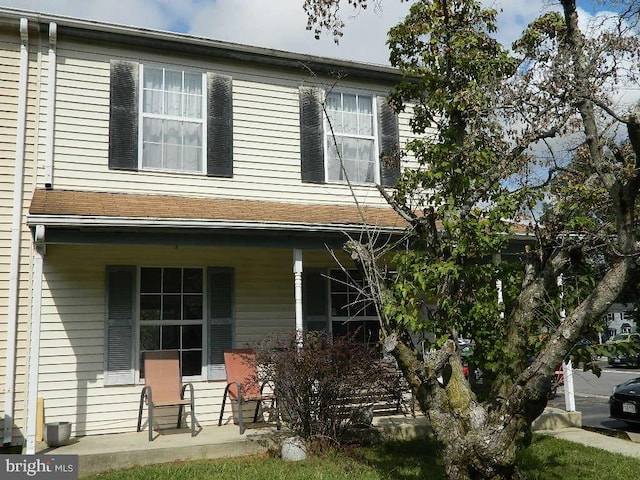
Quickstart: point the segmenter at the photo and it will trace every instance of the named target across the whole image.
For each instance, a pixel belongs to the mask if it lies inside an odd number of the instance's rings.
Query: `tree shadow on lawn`
[[[347,455],[358,462],[365,464],[379,472],[381,478],[392,478],[396,480],[412,480],[428,478],[430,480],[446,479],[442,463],[440,450],[437,444],[432,438],[422,437],[406,441],[390,441],[365,448],[361,448],[347,451]]]

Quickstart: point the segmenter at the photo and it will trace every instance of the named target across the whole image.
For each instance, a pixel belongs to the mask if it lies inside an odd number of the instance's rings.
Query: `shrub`
[[[272,336],[254,346],[256,358],[260,365],[260,380],[273,382],[279,399],[283,418],[296,435],[306,439],[319,438],[331,439],[340,442],[346,429],[354,424],[371,422],[374,404],[401,395],[398,385],[401,378],[394,364],[381,358],[377,348],[367,346],[355,340],[355,333],[335,339],[323,332],[307,332],[303,335],[302,346],[298,345],[296,332]]]

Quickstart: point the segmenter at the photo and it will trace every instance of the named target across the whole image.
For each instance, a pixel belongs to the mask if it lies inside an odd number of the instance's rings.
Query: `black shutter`
[[[136,267],[130,266],[108,266],[106,273],[106,293],[107,297],[106,304],[104,368],[104,385],[134,384],[134,354],[136,295]]]
[[[229,267],[209,267],[208,272],[208,332],[209,341],[208,356],[208,380],[222,380],[226,378],[226,373],[224,363],[224,350],[232,348],[233,344],[234,286],[234,269]]]
[[[324,183],[324,140],[323,125],[322,90],[314,87],[300,87],[299,95],[300,109],[300,138],[301,160],[301,177],[303,182],[307,182]]]
[[[325,270],[317,269],[305,269],[303,272],[303,317],[305,330],[312,331],[319,331],[325,329],[329,332],[328,325],[329,316],[328,313],[328,281]]]
[[[230,76],[212,73],[207,74],[207,91],[208,95],[207,102],[208,107],[207,134],[207,176],[227,177],[231,178],[233,174],[233,144],[232,125],[233,121],[232,114],[232,80]]]
[[[137,170],[138,162],[138,64],[133,62],[119,61],[111,61],[110,99],[109,142],[109,169]]]
[[[380,156],[380,180],[382,185],[387,186],[393,186],[399,177],[400,173],[399,131],[397,114],[391,109],[385,97],[377,96],[378,116],[378,128]]]

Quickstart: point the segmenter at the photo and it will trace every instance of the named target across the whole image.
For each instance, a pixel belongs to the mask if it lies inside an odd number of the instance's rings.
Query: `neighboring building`
[[[603,318],[603,322],[606,328],[606,337],[602,340],[605,340],[618,334],[629,333],[634,333],[638,331],[636,319],[637,313],[637,308],[635,304],[631,303],[624,304],[620,303],[613,303]]]
[[[339,247],[347,234],[360,234],[364,218],[385,238],[402,232],[405,223],[384,203],[374,184],[393,185],[401,167],[395,152],[407,142],[410,131],[407,112],[397,118],[384,99],[400,75],[392,68],[329,59],[219,42],[201,38],[0,8],[0,223],[0,376],[4,406],[4,444],[26,444],[27,453],[34,450],[37,396],[44,398],[46,421],[72,421],[75,436],[135,431],[141,388],[140,360],[146,350],[179,349],[184,377],[195,384],[198,421],[206,428],[217,423],[225,382],[222,349],[244,346],[272,332],[308,327],[341,330],[376,318],[369,310],[343,312],[353,299],[353,290],[323,275],[337,265],[326,247]],[[324,100],[352,185],[345,180],[320,102]]]

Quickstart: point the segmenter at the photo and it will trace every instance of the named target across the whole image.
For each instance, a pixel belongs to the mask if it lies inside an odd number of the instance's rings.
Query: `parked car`
[[[615,419],[630,423],[640,424],[640,376],[613,387],[613,392],[609,400],[610,412],[610,416]]]
[[[608,365],[620,365],[640,367],[640,351],[635,352],[621,353],[608,356]],[[636,343],[640,348],[640,333],[626,333],[624,334],[619,334],[614,336],[605,342],[605,344],[632,343]]]

